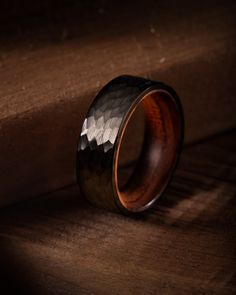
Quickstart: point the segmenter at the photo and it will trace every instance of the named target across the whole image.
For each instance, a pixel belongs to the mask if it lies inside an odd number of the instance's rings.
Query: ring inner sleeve
[[[180,126],[178,110],[176,103],[172,96],[164,91],[158,90],[154,90],[144,96],[140,103],[144,110],[145,118],[145,132],[143,144],[141,152],[135,168],[126,185],[120,188],[118,184],[118,195],[122,204],[128,209],[135,211],[138,210],[149,203],[160,195],[165,187],[170,177],[170,175],[175,165],[178,147],[180,140]]]

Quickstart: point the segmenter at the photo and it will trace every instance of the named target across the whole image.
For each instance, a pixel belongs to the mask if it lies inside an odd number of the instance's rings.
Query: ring
[[[178,159],[183,141],[183,113],[180,101],[175,91],[170,87],[160,82],[153,81],[138,77],[128,76],[119,76],[104,86],[92,103],[83,124],[79,139],[77,153],[77,179],[82,194],[93,204],[114,211],[118,210],[124,213],[135,213],[143,211],[151,207],[161,195],[169,182]],[[127,184],[124,188],[120,188],[118,178],[118,165],[119,153],[124,133],[131,117],[138,105],[142,105],[145,116],[145,132],[144,141],[139,159],[135,169]]]

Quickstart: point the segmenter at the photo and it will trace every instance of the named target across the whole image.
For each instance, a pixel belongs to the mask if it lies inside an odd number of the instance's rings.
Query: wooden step
[[[118,1],[107,2],[95,1],[87,3],[70,1],[59,5],[56,1],[34,2],[24,1],[25,5],[15,8],[11,1],[1,10],[0,61],[0,168],[0,205],[3,206],[27,198],[45,193],[75,182],[75,153],[77,140],[82,121],[88,108],[96,93],[107,81],[120,74],[138,75],[165,82],[175,88],[182,100],[186,119],[186,143],[190,143],[235,126],[236,93],[235,78],[236,74],[235,59],[236,54],[235,29],[235,5],[233,1],[226,3],[207,1],[203,4],[184,1],[179,4],[174,4],[170,1],[159,1],[149,0],[144,3],[128,1],[124,6]],[[138,136],[134,136],[129,149],[135,144]]]

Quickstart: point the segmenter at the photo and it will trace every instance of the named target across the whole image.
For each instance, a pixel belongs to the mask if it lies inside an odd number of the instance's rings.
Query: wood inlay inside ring
[[[118,173],[116,173],[117,194],[123,206],[131,211],[142,211],[144,207],[148,206],[158,198],[166,187],[175,165],[177,157],[181,134],[181,130],[179,115],[179,111],[176,102],[168,92],[161,90],[153,90],[145,95],[139,103],[144,109],[146,125],[144,141],[140,157],[136,167],[132,175],[124,187],[120,188],[119,184]],[[134,109],[126,121],[125,126],[127,125],[135,109]],[[121,145],[125,130],[120,138],[119,145]],[[116,161],[118,163],[119,151],[119,147],[118,150]]]

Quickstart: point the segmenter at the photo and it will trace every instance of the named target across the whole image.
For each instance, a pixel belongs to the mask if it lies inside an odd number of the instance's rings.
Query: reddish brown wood
[[[116,170],[116,184],[119,197],[124,207],[130,210],[136,211],[140,211],[151,206],[153,202],[159,198],[169,181],[177,162],[182,148],[184,133],[184,126],[182,110],[179,100],[175,102],[175,98],[165,90],[153,90],[145,95],[139,104],[143,107],[146,121],[145,128],[145,132],[142,150],[135,165],[135,169],[123,188],[118,185],[118,174]],[[117,170],[119,152],[116,157],[116,168]],[[128,126],[132,113],[125,124]],[[122,137],[118,143],[122,146]],[[132,135],[129,139],[132,140]]]

